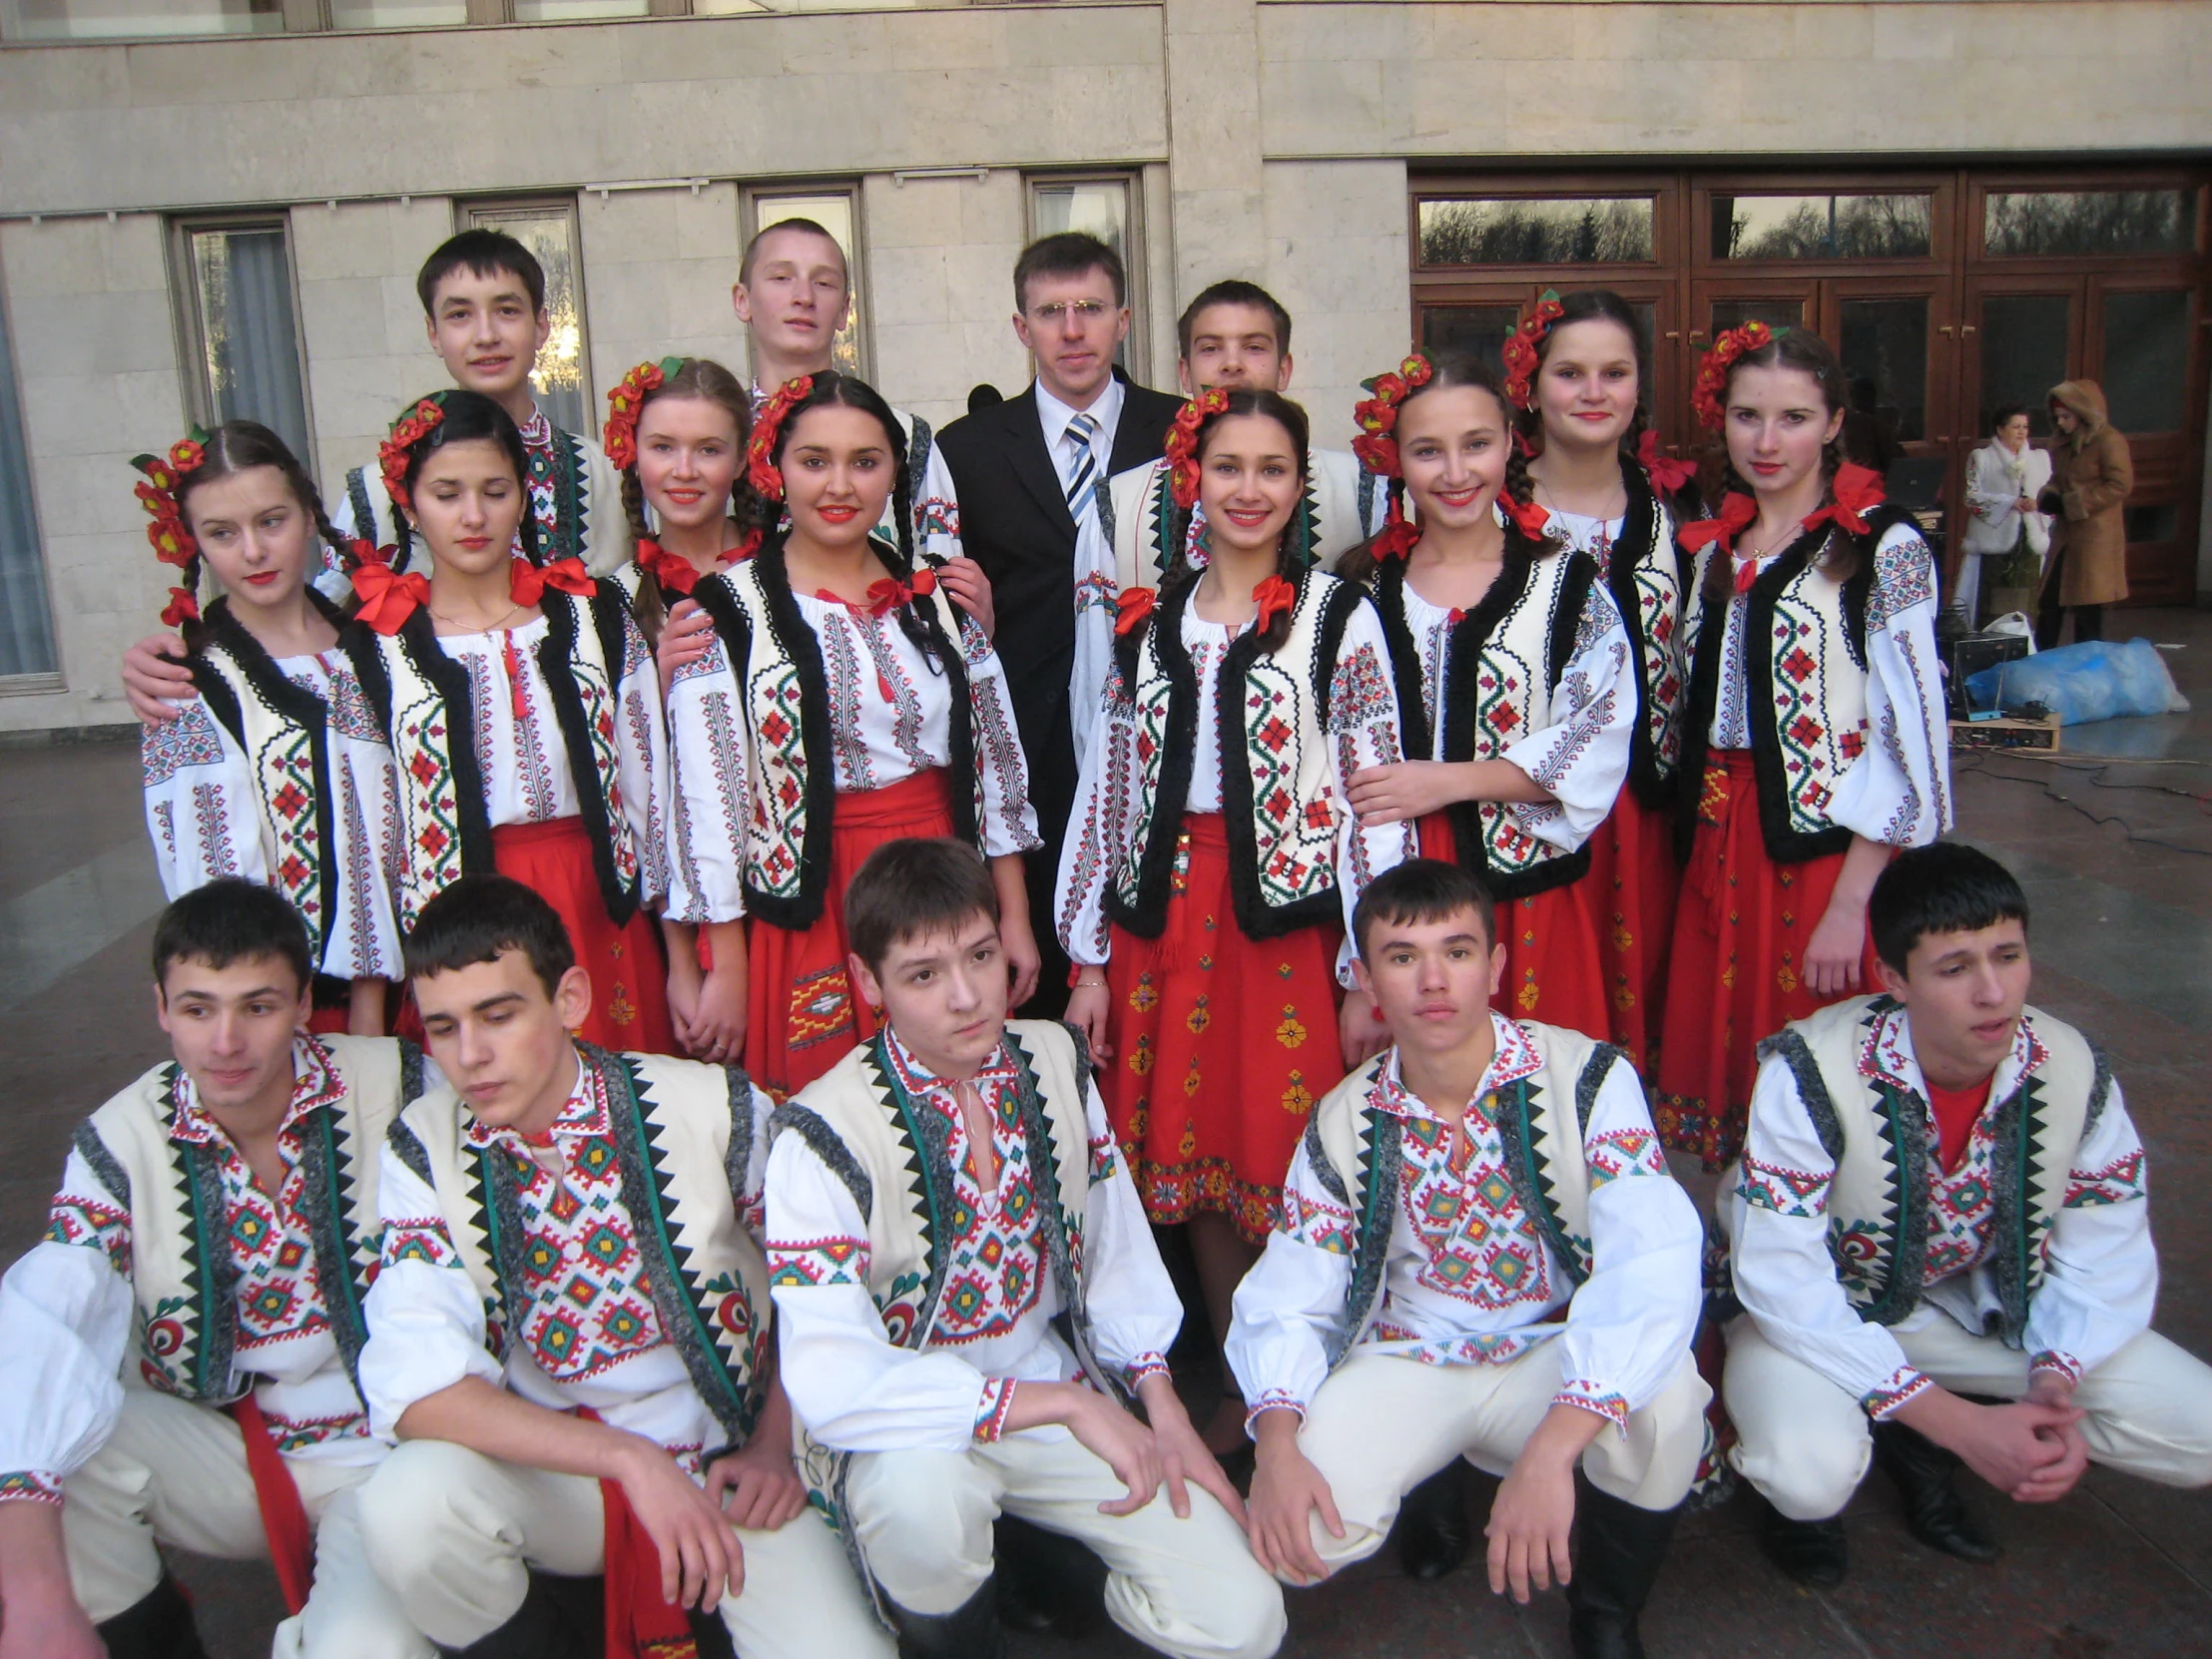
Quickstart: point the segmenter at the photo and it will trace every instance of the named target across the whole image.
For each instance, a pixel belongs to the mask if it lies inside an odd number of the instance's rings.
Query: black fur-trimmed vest
[[[1612,546],[1604,578],[1633,641],[1639,718],[1632,739],[1628,784],[1645,807],[1660,811],[1673,802],[1681,750],[1685,695],[1683,595],[1673,516],[1657,497],[1642,466],[1624,462],[1622,473],[1628,500],[1621,536]]]
[[[370,702],[390,739],[397,767],[405,862],[399,888],[401,925],[410,927],[424,904],[463,874],[495,869],[487,792],[474,743],[475,717],[467,668],[442,650],[424,605],[390,636],[355,627],[347,638]],[[618,694],[627,655],[628,601],[620,586],[602,578],[589,600],[548,587],[539,603],[548,627],[536,655],[550,695],[609,919],[620,927],[635,914],[641,897],[641,856],[623,804],[617,744]]]
[[[1551,701],[1572,656],[1584,606],[1599,578],[1595,561],[1578,552],[1542,552],[1516,531],[1508,530],[1502,568],[1484,597],[1451,629],[1438,695],[1440,734],[1431,732],[1425,708],[1422,659],[1406,618],[1404,560],[1383,560],[1373,587],[1396,682],[1407,755],[1455,763],[1495,759],[1527,734],[1552,724]],[[1459,801],[1446,808],[1460,862],[1479,871],[1499,900],[1524,897],[1570,883],[1585,872],[1591,859],[1587,846],[1568,852],[1521,830],[1499,802]]]
[[[1867,663],[1868,608],[1875,578],[1874,549],[1891,528],[1915,521],[1901,509],[1883,505],[1867,512],[1869,552],[1853,575],[1838,583],[1821,567],[1835,530],[1825,525],[1799,536],[1756,578],[1744,600],[1745,696],[1764,846],[1774,862],[1799,862],[1849,849],[1853,832],[1827,816],[1837,786],[1868,744]],[[1718,702],[1721,664],[1731,602],[1706,602],[1703,581],[1713,559],[1727,557],[1717,543],[1700,552],[1684,624],[1693,653],[1681,770],[1696,781],[1706,764]],[[1693,784],[1678,799],[1684,835],[1693,828],[1700,790]]]
[[[1264,651],[1261,629],[1249,628],[1229,646],[1216,686],[1223,806],[1236,918],[1249,939],[1276,937],[1339,914],[1337,847],[1339,816],[1350,809],[1335,798],[1328,733],[1330,693],[1344,632],[1365,595],[1359,588],[1313,568],[1298,577],[1298,596],[1283,645]],[[1155,938],[1163,932],[1197,744],[1198,690],[1195,666],[1182,639],[1182,623],[1197,585],[1188,581],[1166,594],[1144,625],[1116,641],[1117,674],[1108,694],[1126,700],[1136,729],[1137,804],[1132,829],[1106,902],[1111,919],[1138,937]]]
[[[826,898],[836,791],[830,689],[819,639],[797,604],[781,549],[771,546],[756,557],[702,579],[692,594],[713,620],[740,691],[750,792],[742,864],[748,914],[789,930],[805,930],[821,917]],[[982,787],[975,761],[978,737],[956,615],[942,586],[921,602],[933,605],[939,626],[931,652],[948,685],[953,712],[948,751],[952,818],[958,838],[981,845]]]

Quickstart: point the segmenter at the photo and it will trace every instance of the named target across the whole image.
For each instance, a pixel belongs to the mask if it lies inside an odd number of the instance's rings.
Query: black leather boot
[[[1910,1533],[1927,1546],[1969,1562],[1984,1563],[1997,1559],[2002,1550],[1979,1525],[1954,1487],[1953,1474],[1960,1461],[1954,1454],[1900,1422],[1878,1422],[1873,1429],[1874,1460],[1900,1489]]]
[[[599,1659],[605,1632],[603,1591],[601,1579],[557,1577],[532,1571],[523,1602],[505,1623],[466,1646],[439,1646],[440,1653],[456,1659]]]
[[[1002,1512],[994,1526],[994,1553],[999,1621],[1009,1628],[1076,1638],[1092,1633],[1104,1618],[1103,1594],[1108,1570],[1102,1560],[1080,1541]]]
[[[945,1615],[915,1614],[884,1599],[897,1633],[898,1659],[1006,1659],[1005,1639],[998,1615],[998,1589],[995,1579],[987,1579],[963,1606]]]
[[[165,1575],[156,1587],[131,1608],[95,1626],[111,1659],[207,1659],[190,1603],[175,1578]]]
[[[1395,1526],[1399,1557],[1405,1575],[1420,1581],[1434,1581],[1462,1565],[1469,1551],[1473,1534],[1467,1511],[1468,1464],[1454,1456],[1444,1467],[1415,1486],[1401,1502]]]
[[[1583,1482],[1578,1493],[1577,1547],[1566,1595],[1570,1611],[1570,1644],[1575,1659],[1645,1659],[1637,1621],[1662,1565],[1680,1508],[1654,1513]]]
[[[1831,1589],[1842,1584],[1849,1570],[1845,1522],[1841,1514],[1819,1521],[1797,1521],[1784,1516],[1762,1497],[1759,1539],[1763,1552],[1788,1578],[1812,1588]]]

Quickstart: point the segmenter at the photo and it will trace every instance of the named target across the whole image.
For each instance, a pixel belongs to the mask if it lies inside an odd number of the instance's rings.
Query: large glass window
[[[2070,294],[1991,294],[1983,297],[1980,330],[1980,388],[1976,433],[1989,433],[1995,409],[2017,402],[2028,407],[2032,434],[2042,438],[2052,434],[2046,405],[2049,390],[2067,378]]]
[[[181,224],[178,230],[185,316],[193,347],[187,390],[196,417],[209,425],[236,418],[255,420],[273,429],[306,465],[313,465],[286,230],[281,219]]]
[[[553,22],[649,16],[649,0],[512,0],[512,20],[519,23]]]
[[[1918,194],[1869,194],[1859,195],[1714,196],[1711,200],[1711,253],[1715,260],[1807,260],[1927,258],[1932,248],[1931,197]]]
[[[463,226],[498,230],[520,241],[537,258],[545,276],[545,303],[551,329],[531,371],[533,395],[554,425],[575,434],[597,431],[596,408],[591,392],[579,240],[573,202],[558,200],[467,204],[462,208]]]
[[[1118,174],[1084,178],[1043,176],[1029,180],[1031,239],[1070,231],[1092,235],[1112,249],[1123,262],[1131,319],[1130,331],[1115,354],[1118,365],[1128,368],[1130,341],[1143,338],[1142,283],[1144,268],[1136,221],[1137,181],[1134,175]]]
[[[1927,395],[1929,375],[1929,300],[1925,297],[1846,298],[1840,302],[1841,361],[1845,370],[1849,406],[1870,418],[1887,444],[1917,441],[1927,438]]]
[[[81,40],[274,33],[284,30],[281,0],[0,0],[0,32],[12,41]]]
[[[1984,197],[1984,244],[1987,255],[1998,257],[2035,257],[2190,253],[2195,243],[2196,193],[2191,189],[2086,191],[1990,192]]]
[[[2181,290],[2109,292],[2105,295],[2103,381],[2111,423],[2122,433],[2176,432],[2183,427],[2187,365],[2189,294]]]
[[[457,27],[467,23],[469,10],[466,0],[329,0],[331,27],[338,30],[419,27]]]
[[[43,558],[33,506],[29,465],[20,412],[11,342],[4,305],[0,305],[0,683],[25,676],[52,675],[57,668],[44,576]]]
[[[756,193],[752,199],[752,221],[756,233],[792,219],[812,221],[827,230],[845,258],[849,302],[845,318],[831,341],[832,365],[842,372],[864,375],[861,326],[863,313],[863,278],[858,244],[858,193],[855,186],[818,187],[800,193]]]
[[[1652,199],[1563,198],[1546,200],[1461,198],[1420,201],[1417,216],[1420,263],[1424,266],[1574,265],[1651,262],[1654,257],[1654,205]]]

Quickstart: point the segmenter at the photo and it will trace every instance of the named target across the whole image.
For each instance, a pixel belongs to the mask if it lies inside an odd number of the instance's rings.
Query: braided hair
[[[857,377],[829,369],[812,375],[810,390],[791,406],[778,429],[768,459],[780,474],[792,434],[801,419],[814,409],[833,406],[857,409],[873,417],[882,428],[893,460],[893,516],[897,539],[895,549],[870,538],[879,553],[889,553],[892,578],[910,586],[915,573],[913,487],[904,434],[895,413],[878,392]],[[740,477],[740,523],[753,522],[767,526],[760,553],[782,555],[790,530],[783,500],[763,495],[748,477]],[[946,636],[935,606],[906,599],[894,612],[901,630],[921,651],[935,672],[938,652],[958,652],[958,643]]]
[[[438,398],[443,416],[408,448],[404,480],[406,496],[411,500],[427,458],[450,443],[491,440],[507,457],[524,506],[517,532],[524,558],[532,565],[538,564],[537,523],[528,493],[529,466],[526,450],[518,428],[503,406],[484,394],[465,390],[447,390]],[[395,571],[406,570],[415,535],[396,499],[392,505],[396,551],[391,564]]]
[[[752,425],[751,399],[743,382],[724,365],[705,357],[685,357],[677,371],[666,376],[658,387],[643,394],[637,404],[637,419],[654,402],[672,397],[714,403],[730,415],[734,423],[738,473],[730,500],[723,505],[726,515],[736,522],[741,534],[753,528],[758,498],[745,486],[745,447]],[[634,546],[653,538],[636,461],[620,470],[620,496]],[[633,610],[649,645],[657,642],[666,614],[666,598],[657,579],[641,580]]]
[[[1729,388],[1738,372],[1748,367],[1772,367],[1799,370],[1815,380],[1830,418],[1846,407],[1844,373],[1840,360],[1825,340],[1808,328],[1796,327],[1778,333],[1765,343],[1745,350],[1729,368]],[[1832,579],[1842,584],[1858,573],[1872,558],[1871,539],[1833,523],[1819,566]],[[1707,602],[1726,603],[1732,591],[1733,579],[1729,558],[1718,556],[1709,559],[1701,594]],[[1823,444],[1820,505],[1831,503],[1838,470],[1846,460],[1840,433]],[[1755,497],[1755,492],[1726,454],[1724,431],[1723,492]]]
[[[1303,510],[1303,493],[1310,467],[1310,422],[1302,406],[1269,388],[1236,387],[1226,389],[1224,407],[1199,421],[1192,453],[1202,472],[1211,437],[1225,419],[1242,416],[1258,416],[1274,420],[1286,431],[1297,465],[1302,495],[1277,543],[1276,573],[1295,587],[1313,561]],[[1189,561],[1189,531],[1194,510],[1177,505],[1171,496],[1166,530],[1172,554],[1161,583],[1162,599],[1196,584],[1204,568]],[[1262,650],[1272,653],[1287,640],[1291,624],[1291,612],[1278,610],[1260,637]]]
[[[1418,398],[1440,389],[1469,386],[1486,392],[1495,400],[1501,412],[1508,445],[1508,485],[1511,479],[1512,405],[1504,393],[1499,376],[1486,361],[1470,352],[1446,349],[1429,357],[1433,369],[1427,382],[1408,391],[1397,403],[1398,430],[1402,430],[1404,409]],[[1380,562],[1374,548],[1381,537],[1376,535],[1341,556],[1336,570],[1342,578],[1364,585],[1372,584]],[[1390,497],[1402,506],[1405,492],[1401,468],[1387,480]],[[1543,551],[1556,545],[1547,543]]]
[[[311,521],[317,537],[345,569],[351,565],[350,542],[332,527],[315,483],[281,438],[264,424],[246,419],[233,419],[220,424],[205,438],[203,463],[181,477],[174,492],[178,510],[191,528],[190,496],[201,486],[257,467],[277,469],[298,506]],[[209,633],[205,621],[192,617],[180,629],[188,650],[197,653],[205,643]],[[196,547],[181,576],[184,589],[196,598],[205,557]],[[310,568],[306,574],[310,586],[315,572]]]
[[[1640,466],[1639,445],[1648,424],[1644,396],[1651,384],[1649,351],[1640,316],[1632,305],[1612,289],[1579,289],[1562,297],[1560,313],[1536,344],[1538,373],[1560,329],[1577,322],[1599,320],[1615,323],[1626,330],[1632,342],[1640,393],[1618,444],[1623,468]],[[1525,505],[1533,500],[1533,482],[1528,465],[1543,445],[1541,406],[1532,395],[1530,408],[1513,410],[1513,442],[1509,453],[1504,494]]]

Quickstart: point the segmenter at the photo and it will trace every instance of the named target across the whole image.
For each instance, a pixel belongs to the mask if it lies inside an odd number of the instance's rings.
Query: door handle
[[[1968,335],[1973,335],[1976,331],[1975,325],[1969,324],[1965,324],[1960,326],[1960,333],[1962,337]]]
[[[1694,342],[1704,339],[1705,335],[1705,331],[1701,329],[1691,329],[1689,335],[1690,340]]]
[[[1681,338],[1681,332],[1678,330],[1668,330],[1665,337],[1670,340],[1677,340]]]
[[[1942,324],[1938,326],[1938,331],[1942,334],[1947,336],[1952,334],[1954,330],[1952,324]]]

